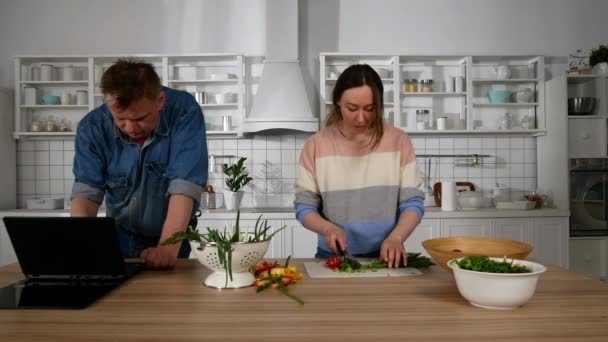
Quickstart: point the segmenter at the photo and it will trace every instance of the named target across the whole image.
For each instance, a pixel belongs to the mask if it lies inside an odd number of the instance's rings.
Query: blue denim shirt
[[[104,104],[90,112],[80,121],[75,141],[75,154],[73,170],[75,177],[71,198],[85,198],[100,204],[106,195],[107,215],[115,218],[118,225],[127,230],[145,236],[160,236],[167,212],[170,194],[179,194],[191,197],[195,202],[193,214],[198,206],[203,188],[207,182],[208,160],[204,119],[200,106],[189,93],[163,87],[167,99],[161,111],[158,125],[142,146],[123,133],[115,124],[108,106]]]

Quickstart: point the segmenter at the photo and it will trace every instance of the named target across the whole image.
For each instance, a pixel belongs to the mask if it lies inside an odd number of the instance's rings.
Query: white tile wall
[[[512,189],[512,198],[517,199],[536,188],[536,139],[531,137],[464,137],[460,136],[448,137],[412,137],[412,142],[417,154],[486,154],[492,157],[484,158],[482,165],[474,167],[459,166],[456,158],[433,158],[431,173],[434,181],[472,181],[478,189],[488,194],[497,182]],[[298,171],[299,156],[305,142],[311,134],[287,134],[283,135],[255,135],[240,139],[214,139],[208,141],[209,154],[224,155],[235,155],[247,158],[246,166],[254,179],[245,189],[246,193],[243,202],[243,207],[291,207],[294,199],[294,185]],[[74,178],[72,172],[74,153],[74,140],[52,140],[50,141],[18,141],[18,202],[23,208],[27,199],[43,197],[69,196]],[[222,203],[223,176],[220,164],[237,161],[226,159],[216,158],[216,172],[209,174],[209,182],[219,194],[218,203]],[[420,169],[425,176],[424,158],[418,158]]]

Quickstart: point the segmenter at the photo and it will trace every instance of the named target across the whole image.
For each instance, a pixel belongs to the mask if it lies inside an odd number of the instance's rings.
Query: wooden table
[[[608,341],[608,284],[556,267],[549,267],[548,272],[542,275],[535,296],[524,306],[515,310],[499,311],[474,307],[461,297],[450,274],[436,266],[415,277],[308,279],[303,266],[304,259],[293,262],[305,274],[303,279],[289,288],[306,302],[302,306],[271,288],[257,294],[254,288],[219,290],[205,287],[202,282],[208,271],[195,260],[181,260],[172,271],[147,271],[136,276],[128,282],[85,310],[0,310],[0,341],[118,341],[122,340],[209,341],[237,340],[252,341],[493,341]],[[17,264],[0,268],[0,287],[23,278]]]

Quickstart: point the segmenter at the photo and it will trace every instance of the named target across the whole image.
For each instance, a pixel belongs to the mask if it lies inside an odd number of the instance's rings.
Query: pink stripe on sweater
[[[415,154],[409,138],[405,132],[400,129],[385,125],[384,130],[384,134],[378,146],[372,151],[368,148],[362,148],[353,142],[348,140],[339,132],[335,126],[325,127],[311,137],[306,143],[300,157],[300,164],[314,175],[315,165],[315,159],[331,156],[359,157],[374,153],[391,152],[400,151],[401,155],[401,167],[415,160]]]

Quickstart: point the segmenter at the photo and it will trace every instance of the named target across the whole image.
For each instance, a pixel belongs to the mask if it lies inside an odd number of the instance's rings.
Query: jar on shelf
[[[39,132],[43,131],[43,125],[38,116],[37,116],[33,118],[30,124],[29,132]]]
[[[433,92],[433,80],[431,79],[425,79],[420,81],[420,84],[422,84],[422,92]]]
[[[404,92],[417,92],[417,79],[407,79],[405,80],[404,81]]]
[[[417,123],[416,126],[417,130],[424,130],[428,128],[428,124],[429,120],[430,112],[428,109],[420,109],[416,110],[416,119]]]
[[[49,132],[53,132],[57,131],[57,124],[55,120],[54,116],[50,115],[48,118],[45,125],[45,131]]]

